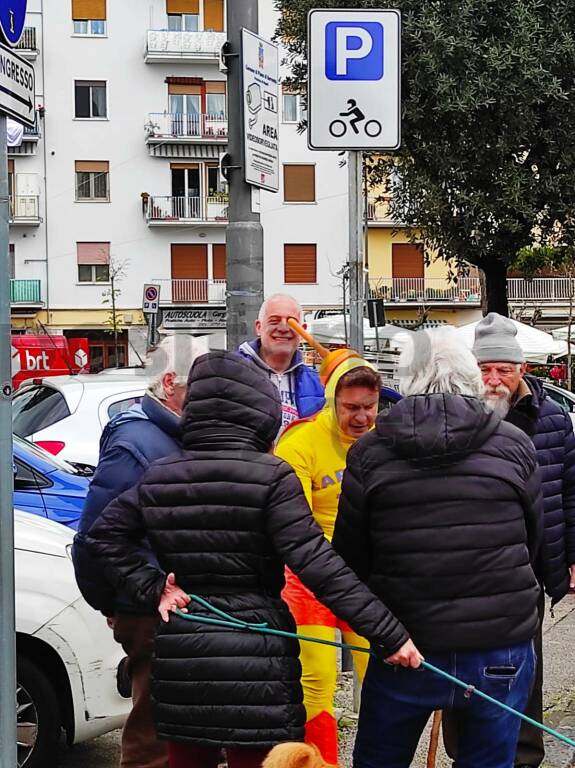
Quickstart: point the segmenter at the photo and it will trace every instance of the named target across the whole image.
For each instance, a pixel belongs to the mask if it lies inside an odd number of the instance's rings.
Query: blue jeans
[[[354,751],[353,768],[409,768],[420,737],[431,714],[434,710],[455,709],[459,713],[457,718],[459,755],[454,768],[512,768],[521,720],[475,695],[467,697],[465,691],[436,674],[421,668],[417,670],[394,667],[371,658],[363,686],[358,730]],[[426,656],[427,661],[512,707],[522,712],[526,706],[534,675],[535,661],[533,642],[488,651],[433,654]]]

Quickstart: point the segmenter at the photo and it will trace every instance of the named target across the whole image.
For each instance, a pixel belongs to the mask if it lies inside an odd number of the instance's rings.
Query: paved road
[[[546,722],[553,727],[557,728],[571,738],[575,738],[575,596],[570,595],[556,608],[554,618],[547,612],[544,630],[545,684]],[[119,733],[113,733],[83,745],[79,745],[64,751],[61,768],[114,768],[118,765],[119,753]],[[547,748],[547,757],[543,768],[575,768],[575,752],[569,747],[546,736]],[[414,766],[418,768],[424,768],[428,737],[424,735]],[[439,754],[437,768],[448,768],[449,762],[444,754]],[[351,734],[349,728],[343,739],[349,742]],[[341,768],[350,768],[344,764]]]

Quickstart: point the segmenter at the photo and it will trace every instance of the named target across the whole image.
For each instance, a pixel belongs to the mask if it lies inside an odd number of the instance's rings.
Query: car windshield
[[[31,442],[14,434],[13,439],[14,445],[18,446],[24,451],[35,456],[59,471],[63,471],[74,474],[80,474],[76,468],[67,462],[53,455]]]
[[[71,414],[63,394],[50,386],[43,385],[24,387],[24,388],[17,392],[13,400],[13,432],[20,437],[27,437],[62,420]]]

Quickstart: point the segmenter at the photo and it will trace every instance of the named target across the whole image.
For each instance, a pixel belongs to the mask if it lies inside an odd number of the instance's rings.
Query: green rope
[[[235,630],[256,632],[326,645],[369,654],[378,658],[369,648],[342,643],[270,628],[267,623],[252,623],[239,620],[217,608],[200,596],[189,594],[191,601],[197,603],[220,618],[212,618],[177,609],[175,612],[180,618],[201,623],[227,627]],[[426,669],[439,675],[465,690],[468,697],[475,695],[499,707],[572,747],[575,747],[575,741],[555,730],[531,718],[483,692],[475,687],[464,682],[426,661],[422,661],[421,665]]]

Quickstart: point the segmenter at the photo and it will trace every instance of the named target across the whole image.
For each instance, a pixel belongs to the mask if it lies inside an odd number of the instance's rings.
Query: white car
[[[130,703],[119,696],[116,686],[116,669],[124,654],[121,647],[115,642],[105,619],[86,604],[77,588],[70,553],[73,533],[63,525],[22,512],[15,512],[15,572],[16,594],[18,768],[40,768],[54,762],[63,729],[69,744],[82,742],[121,727],[129,710]]]
[[[565,389],[549,383],[544,383],[543,385],[544,389],[549,397],[560,405],[569,415],[575,427],[575,394]]]
[[[98,462],[99,442],[103,428],[113,416],[140,402],[147,388],[147,380],[143,372],[137,376],[86,374],[35,379],[25,382],[16,392],[13,399],[13,430],[15,434],[40,445],[51,453],[71,462],[95,467]]]

